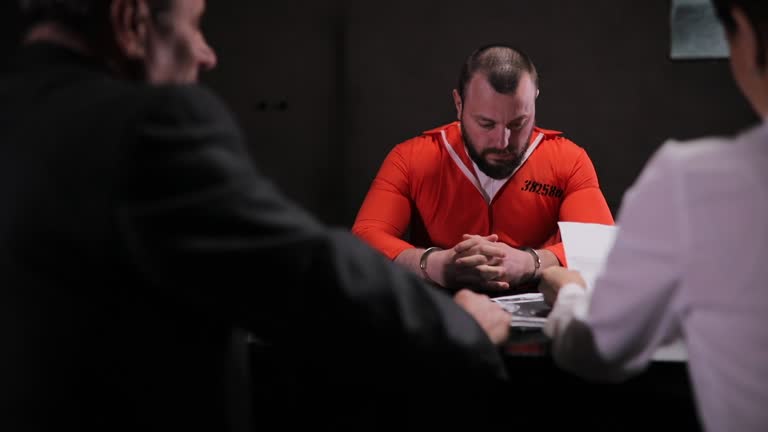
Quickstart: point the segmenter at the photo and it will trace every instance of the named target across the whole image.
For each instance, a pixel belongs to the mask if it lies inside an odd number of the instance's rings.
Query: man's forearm
[[[403,266],[421,277],[422,273],[420,267],[420,260],[421,256],[425,250],[421,248],[410,248],[412,249],[407,249],[402,252],[395,258],[394,262],[398,264]]]
[[[426,257],[425,268],[423,272],[420,266],[422,256],[426,250],[422,248],[411,248],[403,251],[395,258],[394,262],[407,268],[424,279],[444,287],[447,285],[445,269],[451,254],[451,250],[439,250],[432,252]],[[425,277],[425,271],[428,277]]]
[[[561,265],[556,255],[552,252],[546,249],[535,249],[540,258],[541,264],[540,268],[537,272],[536,276],[540,276],[540,272],[549,267]]]

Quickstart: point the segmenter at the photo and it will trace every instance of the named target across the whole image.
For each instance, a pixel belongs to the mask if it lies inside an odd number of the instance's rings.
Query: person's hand
[[[478,323],[494,344],[499,345],[505,342],[509,336],[510,326],[512,316],[499,305],[491,300],[488,296],[475,293],[467,289],[463,289],[454,294],[454,301],[471,315]]]
[[[535,270],[535,265],[530,253],[512,247],[502,242],[498,242],[498,236],[494,235],[485,237],[474,235],[464,235],[464,240],[452,248],[456,253],[454,260],[457,278],[464,277],[460,282],[478,284],[484,288],[497,289],[505,289],[512,285],[525,281]]]
[[[463,235],[464,240],[453,247],[451,261],[449,265],[450,273],[455,284],[476,286],[493,290],[503,290],[509,288],[509,282],[499,279],[504,272],[502,261],[505,256],[504,250],[498,246],[502,244],[497,242],[498,236],[494,234],[489,236]]]
[[[579,272],[558,266],[545,269],[542,273],[541,279],[538,288],[543,295],[545,302],[551,306],[555,304],[559,290],[568,283],[574,283],[586,288],[586,284]]]

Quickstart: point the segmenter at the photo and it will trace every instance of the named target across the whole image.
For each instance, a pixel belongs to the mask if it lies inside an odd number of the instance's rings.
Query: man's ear
[[[745,52],[748,53],[750,60],[755,62],[755,70],[759,70],[760,46],[758,42],[759,35],[758,35],[751,22],[744,11],[740,7],[736,6],[732,8],[731,13],[733,18],[736,23],[736,36],[740,38],[740,43],[743,44]]]
[[[461,121],[463,105],[461,97],[456,89],[455,88],[452,92],[453,99],[457,114],[457,119]]]
[[[113,0],[110,12],[110,18],[118,48],[126,58],[133,60],[139,60],[144,59],[147,55],[147,43],[150,21],[150,12],[146,0]]]

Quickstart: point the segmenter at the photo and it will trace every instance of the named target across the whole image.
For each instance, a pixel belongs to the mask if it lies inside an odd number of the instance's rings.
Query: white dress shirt
[[[700,417],[705,428],[710,431],[768,431],[768,121],[732,139],[709,138],[690,142],[667,142],[657,151],[631,189],[626,193],[617,219],[619,230],[603,271],[590,293],[575,284],[563,287],[544,330],[553,338],[553,356],[560,366],[582,376],[607,379],[623,379],[645,368],[658,347],[682,336],[687,349],[689,370]]]

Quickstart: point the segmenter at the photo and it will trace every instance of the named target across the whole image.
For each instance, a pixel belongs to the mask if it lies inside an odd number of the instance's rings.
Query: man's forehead
[[[492,85],[487,75],[483,74],[475,74],[470,80],[464,96],[464,104],[475,99],[482,100],[503,98],[502,99],[530,100],[535,100],[537,91],[530,74],[526,73],[520,77],[517,86],[514,91],[503,93],[498,92]]]
[[[172,13],[187,15],[199,15],[204,13],[207,4],[206,0],[167,0],[169,3],[169,8]],[[148,0],[150,4],[159,0]]]
[[[470,79],[468,83],[468,87],[474,87],[489,88],[497,92],[493,87],[491,83],[492,79],[488,73],[481,71],[477,71]],[[526,90],[530,88],[535,88],[535,84],[533,78],[529,72],[521,72],[517,78],[517,86],[514,91],[503,94],[511,94],[516,93],[522,90]]]

